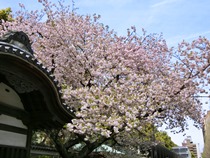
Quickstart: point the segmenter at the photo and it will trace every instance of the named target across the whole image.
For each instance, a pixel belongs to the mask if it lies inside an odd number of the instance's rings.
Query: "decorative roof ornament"
[[[17,46],[17,47],[22,49],[28,52],[32,55],[34,54],[33,50],[32,50],[30,41],[28,37],[24,32],[20,31],[21,32],[15,31],[11,31],[9,32],[2,36],[4,37],[0,38],[0,41],[12,44],[13,45]]]

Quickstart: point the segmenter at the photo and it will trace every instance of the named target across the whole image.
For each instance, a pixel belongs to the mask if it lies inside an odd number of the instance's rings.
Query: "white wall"
[[[11,88],[5,84],[1,82],[0,83],[0,103],[4,103],[8,105],[9,105],[22,109],[24,109],[23,105],[20,98],[16,92]]]
[[[22,128],[27,129],[27,125],[26,127],[22,122],[22,121],[10,116],[5,115],[1,114],[3,115],[0,115],[0,123],[8,125],[12,125],[13,126]]]
[[[14,133],[6,131],[4,131],[0,130],[0,144],[4,145],[15,146],[22,147],[26,147],[26,144],[27,136],[22,134]]]
[[[11,88],[5,84],[4,83],[0,83],[0,105],[1,107],[1,103],[7,104],[8,106],[12,106],[24,110],[24,108],[20,98],[16,92]],[[17,133],[6,131],[0,130],[0,144],[5,145],[13,146],[26,147],[27,135]],[[2,114],[0,114],[0,123],[3,124],[21,128],[26,129],[28,128],[22,123],[22,121],[17,119],[13,117]]]

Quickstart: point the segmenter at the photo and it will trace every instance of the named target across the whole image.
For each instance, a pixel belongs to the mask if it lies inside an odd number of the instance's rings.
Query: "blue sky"
[[[149,33],[163,33],[165,39],[170,46],[174,46],[183,39],[191,41],[200,35],[203,36],[210,37],[210,20],[207,19],[210,17],[210,1],[208,0],[145,0],[81,0],[75,0],[75,5],[78,9],[77,12],[81,14],[92,14],[96,13],[101,15],[101,22],[107,25],[112,29],[113,29],[120,35],[126,33],[127,28],[130,28],[130,26],[135,26],[140,31],[142,27]],[[1,0],[0,8],[11,7],[15,11],[19,9],[19,3],[24,3],[27,9],[35,9],[40,8],[40,4],[38,4],[37,0],[9,0],[5,1]],[[71,0],[66,0],[67,3],[71,4]],[[51,0],[55,2],[58,0]]]
[[[163,33],[163,36],[166,40],[169,46],[175,46],[184,39],[187,41],[191,41],[199,36],[204,36],[210,39],[210,0],[75,0],[75,7],[78,8],[77,12],[81,14],[92,14],[96,13],[101,15],[101,22],[113,29],[120,35],[126,34],[126,30],[132,26],[136,26],[137,30],[141,31],[142,27],[149,33]],[[28,10],[41,8],[36,0],[1,0],[0,9],[2,8],[11,7],[14,12],[20,9],[18,3],[23,3]],[[190,130],[185,133],[192,136],[192,140],[196,143],[199,143],[201,149],[203,147],[203,143],[202,132],[191,126],[190,126]],[[174,142],[180,145],[184,138],[181,134],[176,135],[170,134]],[[70,3],[71,5],[71,0],[65,0]],[[55,2],[57,0],[52,0]],[[205,107],[206,109],[210,107]]]

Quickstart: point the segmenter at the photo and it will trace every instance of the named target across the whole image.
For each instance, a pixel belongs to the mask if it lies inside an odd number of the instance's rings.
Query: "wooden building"
[[[10,32],[0,39],[0,158],[30,158],[30,152],[32,130],[41,129],[61,128],[66,123],[70,121],[73,117],[70,109],[66,106],[61,98],[61,90],[51,72],[46,69],[34,56],[30,44],[29,38],[22,32]]]

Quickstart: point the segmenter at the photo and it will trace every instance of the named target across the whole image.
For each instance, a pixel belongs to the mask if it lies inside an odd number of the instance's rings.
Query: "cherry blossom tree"
[[[119,36],[115,31],[110,29],[99,21],[100,16],[96,15],[79,15],[68,6],[64,6],[62,2],[57,5],[51,3],[46,0],[38,0],[43,6],[42,11],[33,11],[29,12],[25,10],[23,5],[21,5],[23,11],[17,12],[13,21],[2,21],[0,35],[12,30],[24,31],[30,38],[35,55],[43,64],[51,70],[62,87],[63,93],[63,98],[75,117],[67,125],[64,131],[68,131],[69,139],[64,141],[63,144],[68,144],[68,149],[82,141],[84,145],[77,156],[82,158],[89,154],[96,148],[110,139],[117,141],[123,134],[123,139],[128,142],[131,134],[141,130],[146,124],[151,123],[158,127],[165,123],[169,129],[178,128],[181,130],[177,132],[183,131],[187,126],[186,120],[190,118],[195,121],[195,125],[199,125],[202,120],[202,114],[201,103],[196,96],[206,91],[205,86],[207,86],[209,77],[208,73],[209,69],[209,41],[201,37],[191,43],[183,42],[179,44],[177,49],[169,48],[161,35],[153,34],[147,34],[144,30],[140,36],[134,26],[130,28],[125,36]],[[62,143],[57,141],[56,147],[63,157],[69,157],[66,148],[61,150]],[[51,134],[51,136],[56,143],[58,131]]]

